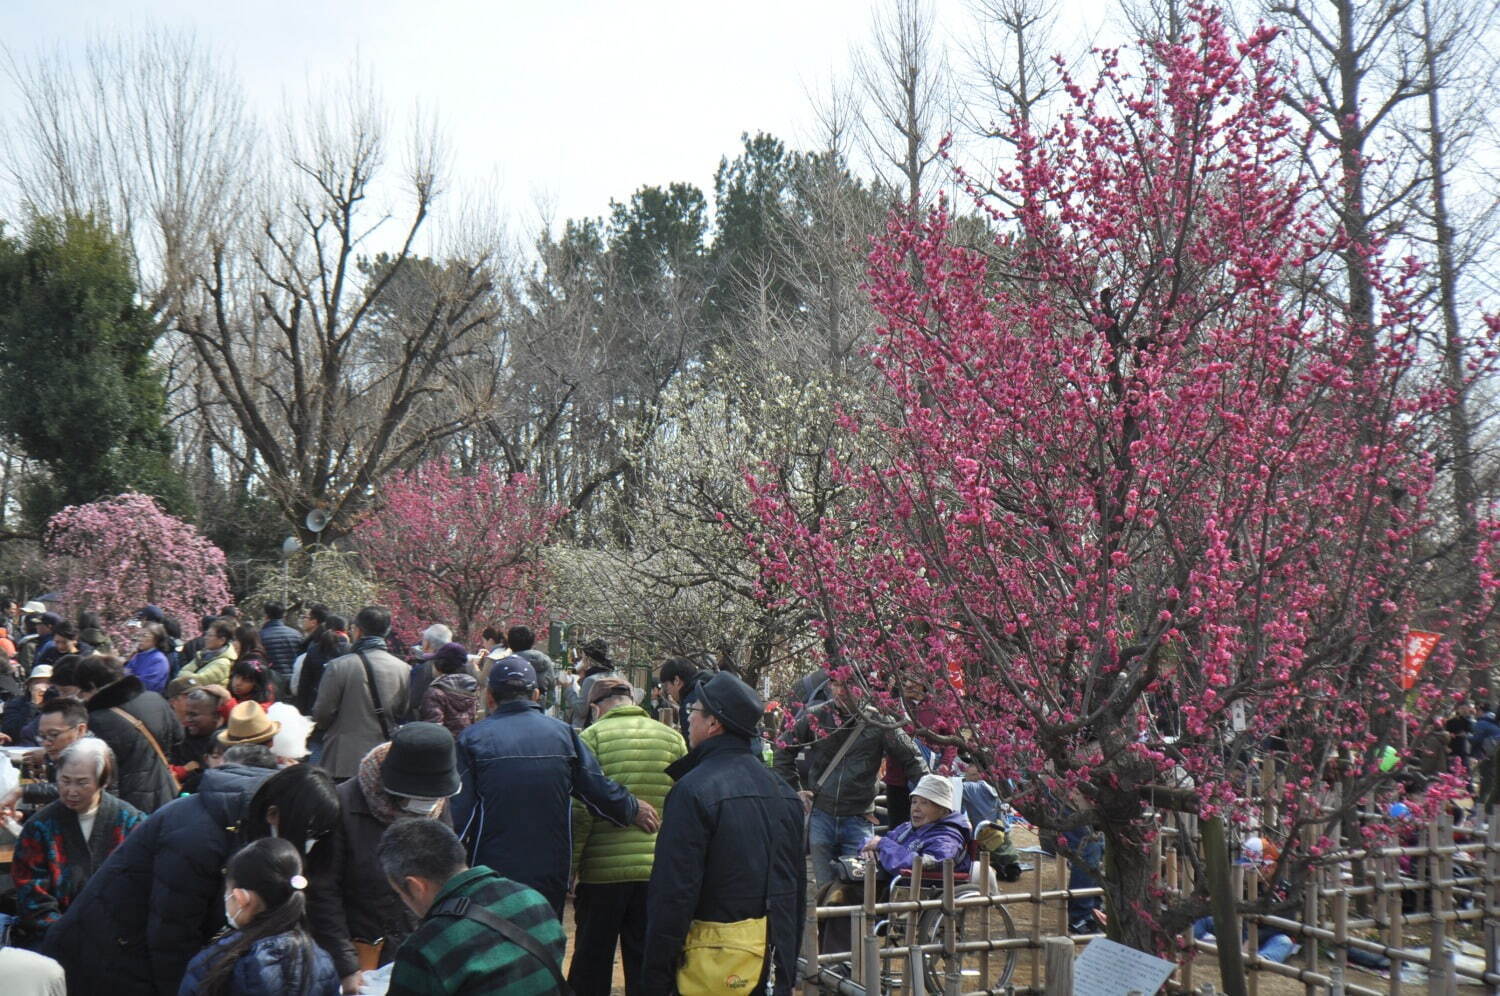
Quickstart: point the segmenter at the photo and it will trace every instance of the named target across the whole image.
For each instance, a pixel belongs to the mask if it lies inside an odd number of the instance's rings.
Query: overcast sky
[[[355,56],[373,72],[395,117],[401,117],[417,101],[436,109],[463,177],[498,181],[500,200],[526,228],[539,198],[551,202],[558,218],[599,213],[643,184],[687,180],[707,186],[719,157],[738,148],[740,132],[764,129],[793,140],[812,130],[808,91],[847,71],[850,48],[869,36],[872,0],[759,0],[755,3],[672,0],[265,0],[234,4],[181,0],[5,0],[0,3],[0,41],[23,58],[41,48],[80,48],[89,37],[129,31],[147,23],[190,28],[237,65],[257,106],[273,113],[311,81],[344,76]]]
[[[371,71],[397,121],[418,102],[435,110],[453,150],[456,178],[492,188],[514,227],[533,231],[544,203],[556,219],[605,213],[610,198],[623,199],[642,185],[688,180],[708,190],[719,158],[738,150],[741,132],[769,131],[797,146],[813,144],[816,131],[810,94],[826,91],[830,79],[848,77],[851,50],[868,42],[876,0],[549,0],[256,0],[234,4],[181,0],[0,0],[0,42],[22,58],[46,49],[79,50],[89,38],[127,33],[148,24],[190,29],[237,66],[256,107],[271,115],[318,82],[345,77],[355,58]],[[963,0],[935,0],[941,24],[967,23]],[[0,82],[0,103],[13,98],[7,82]]]

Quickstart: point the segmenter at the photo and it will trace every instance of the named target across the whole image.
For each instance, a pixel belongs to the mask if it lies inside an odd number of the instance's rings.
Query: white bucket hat
[[[953,779],[939,775],[929,774],[923,776],[912,791],[911,796],[919,796],[951,812],[956,812],[960,807],[959,791],[956,787]]]

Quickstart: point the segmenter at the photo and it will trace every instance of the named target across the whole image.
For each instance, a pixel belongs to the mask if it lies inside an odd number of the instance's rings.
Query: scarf
[[[392,744],[388,742],[378,745],[370,750],[361,761],[356,778],[372,815],[383,824],[389,825],[404,816],[414,815],[404,810],[402,798],[393,795],[384,789],[380,768]],[[447,802],[446,798],[433,813],[433,818],[439,816]]]
[[[392,744],[385,742],[371,749],[360,762],[357,777],[360,789],[372,814],[379,822],[389,825],[402,815],[401,803],[384,789],[380,773],[380,767]]]
[[[351,647],[350,652],[377,650],[384,651],[388,650],[386,641],[383,637],[366,635],[364,636]]]

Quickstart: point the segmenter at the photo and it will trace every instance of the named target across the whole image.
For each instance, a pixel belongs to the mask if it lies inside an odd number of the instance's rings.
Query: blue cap
[[[493,663],[488,675],[488,685],[492,691],[497,690],[502,686],[520,686],[526,688],[535,688],[537,683],[535,669],[525,658],[514,654]]]

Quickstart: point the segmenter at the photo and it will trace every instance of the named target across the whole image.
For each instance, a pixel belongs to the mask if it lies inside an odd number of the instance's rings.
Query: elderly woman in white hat
[[[911,794],[911,819],[882,836],[870,838],[863,847],[864,857],[876,859],[883,874],[893,875],[912,866],[915,857],[919,852],[929,864],[953,858],[956,872],[967,872],[972,864],[968,847],[971,837],[971,827],[961,808],[960,792],[955,779],[929,773],[922,777]]]

